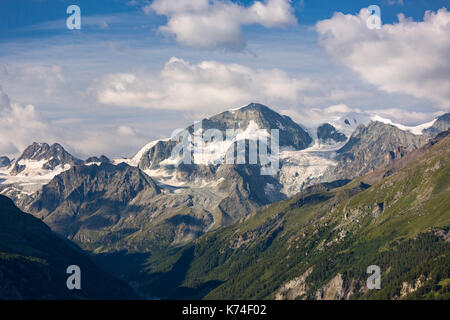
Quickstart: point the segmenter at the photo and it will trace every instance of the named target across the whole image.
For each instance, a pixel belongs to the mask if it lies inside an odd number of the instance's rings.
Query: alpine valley
[[[175,299],[450,299],[450,114],[445,114],[428,123],[414,127],[404,126],[372,114],[349,113],[312,127],[295,121],[261,104],[251,103],[243,107],[214,115],[186,128],[185,132],[200,139],[189,139],[183,151],[179,152],[180,138],[174,137],[150,142],[130,158],[110,159],[105,156],[93,156],[84,161],[74,157],[59,144],[33,143],[16,159],[0,158],[0,299],[38,298]],[[260,174],[268,166],[261,158],[248,162],[251,148],[268,149],[273,161],[273,144],[271,131],[278,129],[279,169],[272,175]],[[65,265],[79,264],[92,285],[77,295],[65,289]],[[366,269],[370,264],[381,267],[381,290],[368,290]],[[239,146],[244,147],[246,163],[238,162]],[[192,151],[199,147],[207,151],[200,157]],[[54,286],[44,285],[50,278]],[[228,139],[216,139],[219,134]],[[212,129],[216,136],[207,135]]]

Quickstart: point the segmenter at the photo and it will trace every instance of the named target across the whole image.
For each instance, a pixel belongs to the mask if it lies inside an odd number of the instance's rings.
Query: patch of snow
[[[226,111],[228,111],[232,113],[233,113],[249,105],[250,104],[246,104],[242,106],[237,108],[233,108]]]
[[[47,184],[57,175],[71,168],[68,164],[64,165],[60,165],[51,170],[44,169],[43,166],[49,160],[38,160],[23,159],[18,162],[19,165],[24,165],[26,169],[14,176],[10,174],[14,166],[10,166],[9,168],[0,170],[0,185],[8,186],[2,193],[6,194],[12,190],[21,193],[18,195],[20,198],[20,194],[29,195],[41,189],[43,185]]]
[[[90,166],[94,165],[99,166],[101,165],[101,162],[88,162],[90,163],[85,163],[86,166]]]
[[[285,151],[280,153],[280,157],[281,167],[279,175],[279,182],[283,185],[281,192],[288,196],[292,196],[300,191],[308,181],[314,178],[318,178],[322,176],[328,168],[335,166],[338,162],[334,160],[336,146],[327,150],[322,149],[316,145],[315,145],[310,148],[299,151]]]
[[[159,142],[162,141],[167,141],[171,139],[169,138],[165,139],[160,139],[152,141],[146,145],[141,149],[130,159],[119,159],[114,161],[114,164],[124,162],[130,165],[131,166],[137,166],[139,163],[143,155],[149,150],[153,147]]]
[[[377,115],[375,115],[370,118],[374,121],[376,121],[391,125],[396,127],[400,129],[401,130],[410,132],[415,135],[421,135],[423,134],[423,130],[433,126],[437,119],[435,119],[429,122],[416,126],[407,126],[399,124],[393,122],[389,119],[383,118]]]

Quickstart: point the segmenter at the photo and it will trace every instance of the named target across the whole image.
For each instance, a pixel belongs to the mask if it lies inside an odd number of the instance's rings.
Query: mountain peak
[[[12,175],[16,175],[28,169],[33,169],[33,174],[41,175],[40,170],[50,171],[59,166],[69,165],[71,166],[82,163],[82,161],[76,158],[66,151],[60,144],[56,143],[50,145],[44,142],[41,143],[35,142],[26,148],[20,157],[19,157],[10,173]]]
[[[448,130],[450,127],[450,113],[446,113],[436,118],[431,126],[423,130],[424,133],[430,136],[435,136],[441,132],[444,131]]]
[[[49,157],[55,154],[69,154],[65,150],[60,144],[56,143],[50,146],[48,143],[44,142],[40,143],[34,141],[31,145],[26,148],[18,160],[24,159],[33,160],[41,160]]]
[[[270,139],[272,136],[272,130],[278,130],[279,138],[279,147],[294,150],[302,150],[308,147],[313,141],[311,137],[305,129],[295,122],[289,117],[280,114],[266,106],[258,103],[251,103],[243,107],[223,112],[204,119],[186,128],[187,131],[192,134],[200,129],[195,126],[201,125],[201,133],[210,130],[216,130],[221,132],[223,140],[219,141],[204,141],[210,150],[215,146],[214,150],[221,150],[222,154],[217,153],[216,157],[221,158],[231,145],[238,140],[257,140],[263,136]],[[139,152],[128,162],[133,164],[139,161],[139,167],[144,170],[158,167],[161,162],[163,162],[171,157],[171,153],[176,144],[175,140],[168,139],[155,141],[150,143]]]
[[[268,110],[274,112],[273,110],[266,106],[262,104],[254,102],[252,102],[247,105],[239,109],[239,110],[243,111],[250,110],[267,111]]]

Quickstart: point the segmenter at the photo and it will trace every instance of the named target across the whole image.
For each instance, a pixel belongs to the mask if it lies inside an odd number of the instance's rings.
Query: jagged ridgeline
[[[274,129],[279,129],[279,144],[280,148],[291,148],[294,150],[302,150],[308,147],[312,143],[312,139],[306,130],[296,123],[289,116],[284,116],[263,105],[255,103],[250,104],[241,108],[224,112],[202,120],[200,128],[204,131],[212,129],[220,131],[225,140],[227,136],[227,130],[242,130],[242,139],[247,139],[251,135],[255,135],[257,130],[265,130],[269,132]],[[170,158],[172,151],[177,143],[177,141],[167,139],[155,142],[151,147],[140,155],[138,167],[143,170],[158,168],[164,160]],[[194,134],[195,125],[192,125],[185,129],[191,134]]]
[[[314,187],[291,198],[257,210],[244,220],[214,233],[205,235],[191,245],[150,258],[148,267],[149,277],[148,283],[140,288],[147,295],[169,298],[246,299],[450,299],[450,137],[446,132],[416,151],[388,166],[350,182],[346,181]],[[378,265],[381,269],[381,290],[368,290],[366,284],[367,277],[366,270],[369,265]]]
[[[18,159],[0,158],[0,193],[9,196],[20,209],[37,217],[58,234],[90,252],[103,269],[130,283],[146,298],[244,298],[315,299],[445,297],[448,289],[444,269],[448,264],[448,140],[442,132],[449,126],[448,115],[444,115],[429,123],[415,127],[398,125],[379,117],[350,113],[337,120],[308,129],[260,104],[253,103],[202,120],[200,134],[215,128],[225,139],[229,130],[237,130],[231,140],[206,139],[205,146],[208,150],[218,150],[218,157],[237,156],[238,144],[244,146],[246,164],[231,164],[227,161],[204,163],[191,156],[192,163],[181,163],[171,157],[178,140],[166,139],[150,142],[132,158],[115,159],[93,156],[83,161],[71,155],[60,144],[33,143]],[[249,163],[250,144],[261,137],[268,138],[266,146],[260,141],[257,147],[270,149],[271,129],[279,129],[279,170],[274,175],[262,175],[260,158],[255,164]],[[367,262],[381,266],[384,287],[379,291],[365,291]],[[193,125],[185,129],[191,136],[199,128]],[[399,256],[407,251],[410,260]],[[9,246],[8,255],[15,253]]]

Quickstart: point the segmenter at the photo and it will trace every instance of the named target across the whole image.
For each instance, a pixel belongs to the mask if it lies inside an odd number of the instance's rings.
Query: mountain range
[[[17,160],[0,157],[0,193],[12,199],[20,209],[36,217],[36,221],[51,228],[51,234],[71,241],[86,251],[97,265],[88,267],[102,269],[127,282],[144,298],[235,298],[324,299],[425,297],[418,289],[434,286],[427,297],[445,297],[448,287],[442,265],[448,262],[448,174],[450,114],[445,114],[426,124],[415,127],[403,126],[377,116],[350,113],[312,128],[299,124],[261,104],[252,103],[244,107],[223,112],[186,128],[185,133],[191,137],[186,146],[189,162],[181,163],[185,156],[178,152],[179,136],[150,142],[130,158],[116,159],[93,156],[84,161],[72,156],[60,144],[32,143]],[[364,292],[362,262],[378,259],[392,269],[388,291]],[[260,157],[249,164],[249,153],[254,146],[271,150],[273,128],[279,131],[279,170],[271,175],[260,174],[265,166]],[[413,250],[415,257],[427,257],[429,264],[416,267],[423,271],[429,267],[438,269],[432,276],[403,269],[405,261],[395,254],[399,250]],[[244,147],[246,163],[238,163],[239,145]],[[402,283],[395,276],[404,271],[409,275]],[[208,152],[200,157],[193,151],[200,146]],[[396,257],[392,266],[387,263],[391,253]],[[438,243],[436,250],[430,250],[431,243]],[[355,267],[349,266],[348,261],[355,261]],[[8,255],[15,251],[8,248]]]
[[[352,181],[344,180],[316,185],[286,200],[255,210],[244,220],[213,233],[208,233],[197,241],[170,252],[149,258],[148,278],[139,289],[148,296],[158,295],[163,298],[222,299],[449,299],[450,281],[450,178],[450,130],[401,159]],[[366,283],[368,276],[366,270],[369,265],[378,265],[381,270],[381,290],[368,290]],[[176,279],[170,283],[167,279]]]

